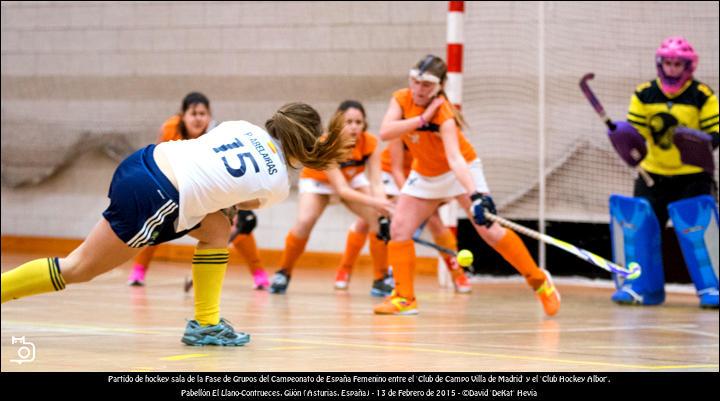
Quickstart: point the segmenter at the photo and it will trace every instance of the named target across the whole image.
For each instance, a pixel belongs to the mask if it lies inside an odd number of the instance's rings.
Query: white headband
[[[441,83],[440,82],[440,78],[427,72],[420,73],[419,69],[414,68],[409,71],[409,76],[420,81],[425,81],[437,84]]]

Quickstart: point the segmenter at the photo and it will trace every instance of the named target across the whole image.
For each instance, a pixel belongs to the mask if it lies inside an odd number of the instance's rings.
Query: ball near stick
[[[632,272],[625,277],[629,280],[633,280],[638,278],[641,274],[641,270],[640,265],[636,262],[630,262],[632,263],[628,264],[628,269]]]
[[[463,249],[458,252],[456,258],[459,265],[463,267],[467,267],[472,265],[474,257],[471,251],[467,250],[468,249]]]

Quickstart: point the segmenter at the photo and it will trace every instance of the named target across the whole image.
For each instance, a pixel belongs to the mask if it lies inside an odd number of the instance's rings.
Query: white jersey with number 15
[[[289,180],[285,162],[280,145],[263,129],[246,121],[230,121],[222,123],[201,137],[191,140],[165,142],[157,145],[159,150],[165,155],[175,175],[179,193],[179,217],[176,231],[188,229],[200,222],[206,215],[240,203],[257,199],[260,203],[260,207],[267,207],[285,199],[289,193]]]

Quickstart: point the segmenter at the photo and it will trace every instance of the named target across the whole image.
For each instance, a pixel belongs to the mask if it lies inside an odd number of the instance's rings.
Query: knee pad
[[[237,220],[236,229],[239,234],[250,234],[255,228],[257,224],[257,218],[253,211],[249,211],[243,210],[239,210]]]
[[[613,259],[616,263],[626,266],[632,262],[637,262],[643,267],[641,276],[633,280],[628,280],[618,275],[613,275],[617,290],[612,297],[613,301],[624,304],[629,303],[648,305],[655,305],[664,302],[665,297],[664,286],[664,273],[662,261],[661,238],[660,226],[649,202],[645,199],[612,194],[609,200],[611,238],[613,251]]]
[[[713,197],[709,195],[702,195],[673,202],[668,205],[668,212],[672,222],[691,278],[696,288],[697,293],[700,298],[701,307],[718,307],[718,211]]]

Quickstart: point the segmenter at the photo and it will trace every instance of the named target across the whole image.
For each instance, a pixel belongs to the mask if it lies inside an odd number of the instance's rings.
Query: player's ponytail
[[[349,138],[341,134],[344,124],[342,119],[333,118],[328,132],[324,134],[321,119],[317,111],[307,104],[298,102],[284,105],[270,118],[266,121],[265,126],[269,134],[280,142],[285,157],[289,166],[295,168],[300,168],[294,162],[318,170],[323,170],[334,167],[347,157],[348,149],[352,148]]]
[[[448,103],[450,107],[455,121],[459,128],[461,128],[468,125],[462,114],[450,101],[447,95],[443,89],[441,89],[438,95],[444,97]]]

